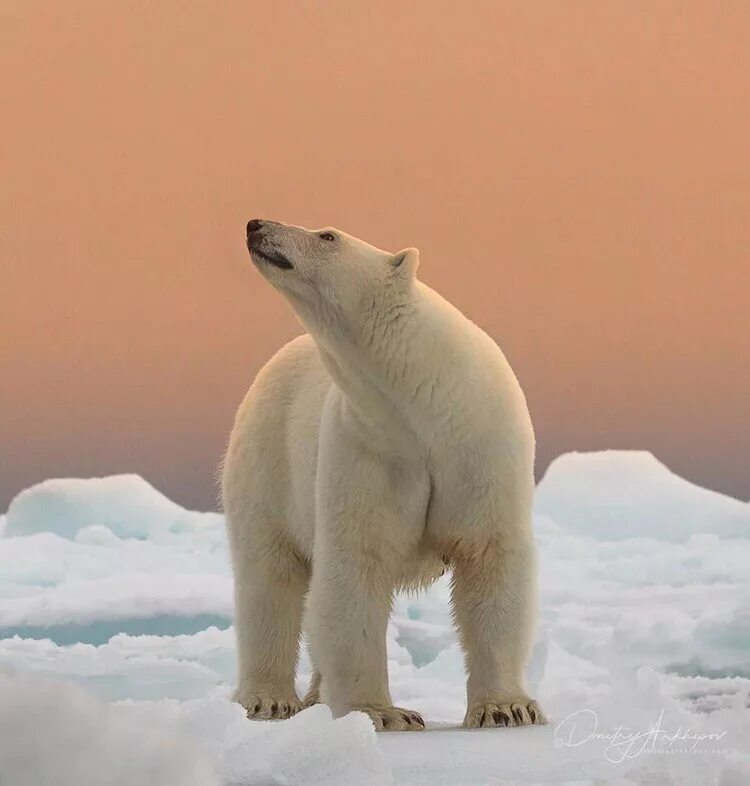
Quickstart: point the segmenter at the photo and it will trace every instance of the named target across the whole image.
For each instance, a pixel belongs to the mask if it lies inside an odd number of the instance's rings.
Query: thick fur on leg
[[[465,550],[455,563],[452,594],[454,613],[465,654],[468,674],[467,689],[467,710],[463,725],[469,728],[502,726],[507,727],[545,723],[545,718],[538,704],[525,692],[524,669],[531,643],[533,631],[535,593],[534,547],[528,538],[509,539],[509,544],[493,537],[480,549]]]

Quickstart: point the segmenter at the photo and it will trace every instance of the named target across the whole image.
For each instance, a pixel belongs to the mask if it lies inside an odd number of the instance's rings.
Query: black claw
[[[500,722],[502,715],[500,711],[498,710],[493,713],[493,719],[496,725]]]
[[[277,702],[273,701],[270,707],[270,710],[271,714],[275,714],[278,710],[278,706]]]
[[[256,714],[259,712],[261,704],[257,703],[255,704],[254,704],[252,712],[254,713],[252,714]]]
[[[535,707],[532,705],[528,705],[528,710],[532,723],[536,723],[538,718],[537,712]]]
[[[522,711],[520,707],[513,707],[512,710],[513,716],[516,722],[523,725],[524,720]]]

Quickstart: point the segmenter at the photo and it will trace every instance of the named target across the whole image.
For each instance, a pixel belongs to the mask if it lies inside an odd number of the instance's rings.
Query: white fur
[[[421,728],[418,714],[392,707],[388,684],[385,638],[392,597],[396,588],[425,586],[449,563],[453,571],[453,606],[468,669],[466,726],[518,725],[544,721],[540,709],[526,693],[523,674],[533,632],[536,578],[532,520],[534,437],[525,399],[511,368],[495,342],[442,297],[414,278],[419,256],[414,248],[392,255],[333,229],[318,232],[267,221],[250,243],[252,259],[265,278],[287,298],[308,332],[287,344],[261,370],[238,411],[224,467],[223,493],[235,578],[239,673],[238,699],[252,717],[286,717],[300,708],[294,682],[305,593],[308,600],[304,624],[317,674],[306,703],[324,699],[338,716],[356,708],[368,712],[379,729]],[[268,262],[268,254],[288,259],[294,269],[282,269]],[[336,234],[333,241],[319,237],[325,231]]]

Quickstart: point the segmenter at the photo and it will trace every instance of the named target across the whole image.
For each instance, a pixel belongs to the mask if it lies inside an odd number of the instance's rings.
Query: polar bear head
[[[391,254],[335,229],[329,228],[313,230],[266,220],[253,219],[248,222],[246,232],[247,244],[252,260],[262,275],[287,298],[302,321],[310,329],[319,326],[346,328],[358,323],[364,312],[408,297],[418,264],[419,255],[416,249],[410,248]]]

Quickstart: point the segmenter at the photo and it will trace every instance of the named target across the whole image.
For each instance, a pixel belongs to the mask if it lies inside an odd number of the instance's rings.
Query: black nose
[[[264,222],[259,219],[252,219],[248,221],[246,229],[247,237],[258,231],[262,227]]]

